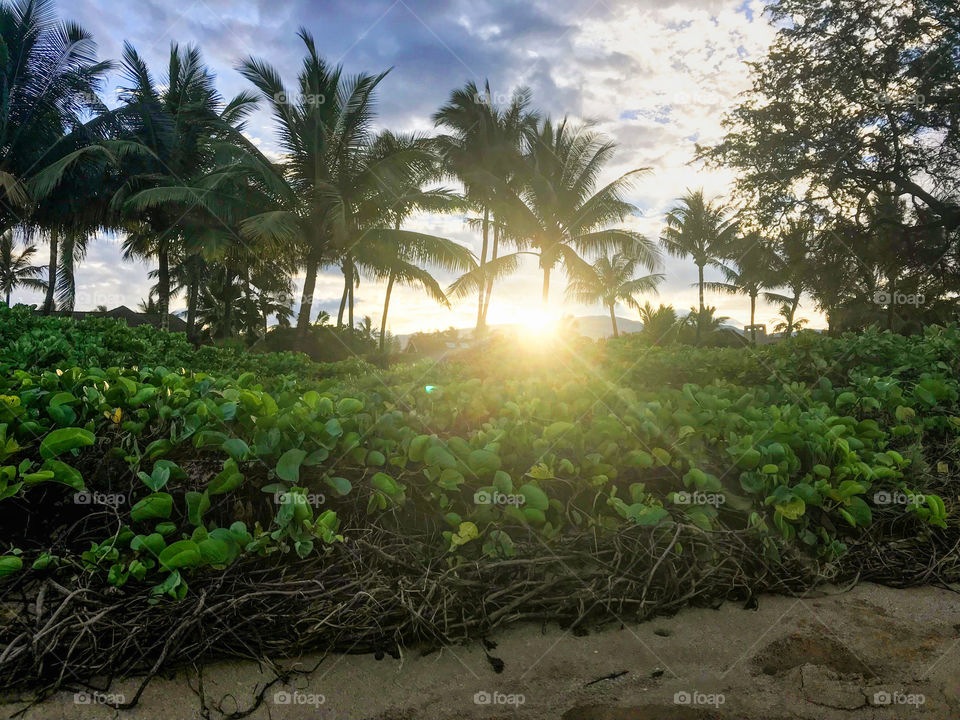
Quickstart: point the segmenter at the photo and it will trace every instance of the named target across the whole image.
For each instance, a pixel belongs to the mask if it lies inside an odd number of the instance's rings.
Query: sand
[[[277,658],[259,663],[228,661],[181,669],[150,683],[136,708],[119,712],[88,696],[77,703],[72,693],[59,693],[19,715],[26,720],[60,720],[112,718],[154,720],[218,720],[252,705],[255,696],[270,683],[263,703],[248,716],[253,719],[402,720],[517,718],[562,718],[566,720],[808,719],[960,718],[960,594],[934,587],[900,590],[863,583],[848,592],[804,597],[762,596],[755,610],[728,602],[717,609],[694,608],[644,623],[608,624],[578,636],[552,625],[515,624],[481,641],[425,654],[411,647],[398,658],[317,653],[294,660]],[[109,692],[132,697],[137,685],[135,678],[114,683]],[[0,705],[0,717],[8,717],[24,707],[26,698]],[[284,685],[277,671],[300,669]]]

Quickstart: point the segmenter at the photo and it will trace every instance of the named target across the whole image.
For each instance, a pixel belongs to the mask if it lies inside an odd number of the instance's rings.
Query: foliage
[[[384,374],[319,373],[266,377],[252,371],[214,375],[177,366],[181,362],[229,365],[223,350],[203,349],[192,356],[175,343],[138,368],[69,366],[61,355],[38,358],[31,371],[9,368],[0,380],[0,459],[7,572],[16,576],[14,557],[46,568],[55,554],[58,567],[102,574],[110,584],[145,583],[156,597],[183,598],[193,573],[219,571],[244,555],[309,554],[370,523],[401,532],[427,532],[456,556],[510,557],[515,537],[536,533],[544,542],[582,531],[603,535],[627,524],[689,523],[706,530],[733,526],[754,533],[772,562],[792,545],[825,560],[839,557],[871,522],[880,492],[923,498],[900,508],[918,533],[944,525],[948,505],[923,487],[932,449],[956,443],[960,430],[955,348],[960,329],[931,328],[919,344],[884,332],[834,339],[808,334],[750,355],[739,351],[644,345],[642,334],[572,350],[550,349],[539,361],[549,373],[505,360],[509,347],[490,345],[487,365],[400,366]],[[49,536],[54,527],[91,509],[69,502],[69,493],[119,494],[130,501],[114,507],[121,526],[92,538],[95,519],[81,537]],[[129,346],[137,336],[177,337],[115,325],[96,339]],[[21,538],[19,527],[38,501],[48,510],[29,535]],[[267,355],[246,361],[277,371],[296,357]],[[50,319],[32,333],[53,337]],[[3,319],[25,322],[17,311],[5,311]],[[90,359],[82,345],[73,357]]]

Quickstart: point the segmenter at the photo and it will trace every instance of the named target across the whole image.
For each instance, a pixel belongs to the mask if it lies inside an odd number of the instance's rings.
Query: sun
[[[542,308],[527,308],[518,310],[514,323],[519,326],[518,330],[531,339],[547,339],[555,336],[559,326],[559,316]]]

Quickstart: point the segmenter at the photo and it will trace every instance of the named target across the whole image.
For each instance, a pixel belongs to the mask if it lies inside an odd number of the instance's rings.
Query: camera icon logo
[[[886,691],[879,691],[873,694],[873,699],[874,705],[889,705],[892,701],[892,697],[890,693]]]
[[[488,505],[492,504],[493,499],[491,494],[487,491],[479,491],[474,494],[474,503],[480,505]]]
[[[682,491],[674,493],[674,502],[677,504],[690,504],[692,500],[691,494],[687,491]]]
[[[73,702],[76,704],[87,705],[91,704],[92,699],[90,694],[86,692],[79,692],[74,694]]]
[[[274,694],[274,703],[282,705],[288,705],[292,703],[292,696],[290,692],[284,691],[279,691]]]
[[[686,691],[679,691],[674,694],[674,703],[680,705],[687,705],[691,704],[692,698],[691,694]]]
[[[492,697],[490,693],[486,691],[478,691],[473,697],[474,703],[478,705],[489,705],[492,701]]]
[[[83,505],[87,505],[91,504],[92,500],[92,495],[86,491],[75,493],[73,497],[75,504]]]
[[[889,292],[882,291],[878,291],[874,293],[873,299],[874,303],[882,305],[886,305],[890,304],[892,298]]]
[[[889,491],[884,490],[879,490],[874,495],[874,500],[875,504],[882,505],[890,504],[893,499]]]

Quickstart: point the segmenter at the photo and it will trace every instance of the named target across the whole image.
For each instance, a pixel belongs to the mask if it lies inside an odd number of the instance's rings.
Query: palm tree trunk
[[[162,240],[158,248],[158,307],[160,315],[160,329],[165,331],[169,329],[169,310],[170,288],[169,261],[169,247],[167,242]]]
[[[750,314],[751,336],[752,344],[756,344],[755,312],[757,295],[753,293],[750,296]]]
[[[395,279],[395,274],[391,271],[388,281],[379,335],[379,348],[382,353],[384,349],[385,337],[389,305],[391,297],[392,289]]]
[[[301,335],[305,334],[311,319],[313,299],[318,271],[319,263],[312,253],[306,263],[306,274],[301,299],[301,306],[297,321],[297,327],[298,331]]]
[[[343,327],[343,318],[346,307],[347,297],[348,299],[349,278],[346,265],[344,264],[341,268],[344,279],[344,286],[338,312],[337,323],[337,328],[339,329]]]
[[[191,273],[187,293],[187,335],[189,341],[195,342],[196,338],[196,319],[199,290],[199,278],[195,269],[191,269]]]
[[[548,266],[543,268],[543,278],[542,299],[542,303],[545,310],[547,306],[549,296],[550,276],[550,267]]]
[[[705,307],[704,302],[704,280],[703,265],[698,265],[698,280],[699,302],[699,313],[696,325],[696,344],[699,345],[701,338],[701,325],[704,318],[704,311]]]
[[[794,319],[799,302],[801,293],[797,291],[794,291],[794,296],[790,308],[788,320],[787,337],[792,336],[793,332]]]
[[[221,331],[221,337],[227,337],[232,336],[232,322],[234,294],[233,289],[233,273],[225,270],[225,279],[223,300],[224,304],[223,321]]]
[[[354,295],[355,273],[355,269],[351,258],[349,261],[349,282],[348,305],[348,314],[349,326],[352,330],[354,327]]]
[[[493,285],[493,278],[487,279],[485,298],[483,305],[483,325],[486,326],[487,322],[487,317],[491,298]],[[491,253],[491,262],[496,260],[498,256],[498,250],[500,231],[499,225],[495,224],[493,230],[493,243]]]
[[[488,246],[489,220],[489,208],[485,206],[484,211],[482,229],[482,246],[479,267],[482,279],[485,266]],[[482,329],[485,315],[484,310],[484,288],[482,283],[478,299],[477,330]]]
[[[11,297],[11,290],[9,287],[6,292],[5,298],[5,302],[7,307],[10,307]]]
[[[57,279],[58,257],[58,250],[59,232],[57,228],[53,228],[50,232],[49,241],[48,285],[42,311],[42,315],[50,315],[54,309],[54,296]]]
[[[894,300],[896,289],[896,280],[895,276],[891,276],[888,281],[888,290],[889,300],[886,313],[886,330],[892,330],[894,315]]]
[[[619,337],[618,330],[617,322],[615,312],[615,304],[610,304],[609,307],[613,331],[613,337],[615,338]]]

